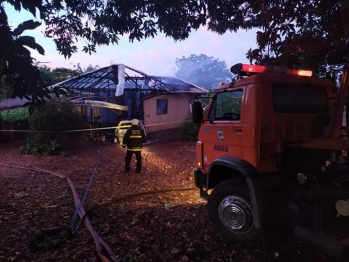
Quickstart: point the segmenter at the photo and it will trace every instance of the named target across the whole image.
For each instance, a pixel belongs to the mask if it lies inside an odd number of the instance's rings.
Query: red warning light
[[[256,65],[240,64],[242,63],[232,66],[230,70],[232,72],[230,73],[246,76],[255,75],[253,74],[267,73],[288,74],[292,74],[302,76],[312,76],[312,71],[303,70],[287,69],[286,67],[280,66],[266,66]]]
[[[267,67],[258,65],[253,65],[243,64],[239,63],[231,67],[230,71],[234,74],[245,75],[251,75],[261,73],[266,73],[267,71]]]
[[[256,73],[263,73],[267,72],[267,68],[265,66],[253,65],[242,64],[241,70],[239,71],[243,72]]]

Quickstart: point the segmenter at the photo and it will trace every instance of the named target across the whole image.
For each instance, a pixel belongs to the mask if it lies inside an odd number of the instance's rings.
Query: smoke
[[[222,82],[226,82],[231,80],[232,76],[227,67],[226,63],[217,59],[213,57],[209,57],[203,54],[199,55],[195,55],[193,54],[187,58],[183,56],[182,58],[176,59],[176,63],[175,76],[186,81],[199,86],[207,89],[216,87]]]

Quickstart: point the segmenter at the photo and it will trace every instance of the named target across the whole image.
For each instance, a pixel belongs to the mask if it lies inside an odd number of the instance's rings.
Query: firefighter
[[[127,147],[127,150],[125,158],[125,169],[124,174],[128,173],[130,170],[130,164],[133,154],[135,154],[137,162],[136,169],[136,173],[140,173],[141,172],[142,164],[142,158],[141,153],[142,147],[146,142],[146,136],[142,128],[140,127],[138,119],[133,119],[132,121],[132,125],[126,132],[123,139],[123,148]]]

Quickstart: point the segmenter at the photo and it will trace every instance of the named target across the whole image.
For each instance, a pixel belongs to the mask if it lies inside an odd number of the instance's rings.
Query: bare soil
[[[72,142],[67,149],[68,155],[46,156],[21,155],[18,148],[25,142],[17,141],[0,144],[0,160],[16,162],[11,168],[0,166],[0,261],[100,261],[92,238],[83,224],[75,235],[57,248],[33,253],[28,249],[28,245],[35,235],[47,229],[68,224],[75,209],[72,193],[66,180],[43,173],[18,169],[19,166],[32,166],[59,172],[70,177],[74,183],[81,198],[87,186],[96,161],[97,151],[100,151],[102,161],[84,206],[85,210],[93,209],[87,215],[93,227],[108,244],[120,261],[275,261],[337,261],[316,250],[294,241],[270,246],[244,247],[225,243],[213,230],[207,216],[206,204],[199,198],[198,190],[139,196],[119,202],[113,202],[119,197],[129,193],[170,188],[188,188],[194,186],[192,172],[195,165],[195,142],[182,142],[176,141],[152,143],[143,150],[143,171],[140,175],[133,172],[123,175],[125,150],[116,146],[97,144],[87,141]]]

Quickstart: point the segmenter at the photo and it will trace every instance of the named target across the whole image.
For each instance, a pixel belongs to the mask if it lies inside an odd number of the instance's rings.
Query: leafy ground
[[[100,150],[102,161],[85,205],[85,211],[104,203],[110,203],[102,207],[93,209],[88,216],[93,227],[108,244],[121,261],[331,261],[335,260],[301,244],[291,243],[265,247],[243,248],[236,245],[228,245],[213,231],[208,220],[205,203],[199,199],[197,190],[140,196],[118,203],[110,202],[125,194],[165,188],[185,188],[193,186],[192,170],[195,164],[195,142],[159,142],[148,145],[143,152],[144,170],[142,174],[122,174],[125,150],[116,146],[100,145],[85,141],[76,142],[70,145],[68,156],[38,156],[20,155],[18,148],[24,142],[18,141],[0,145],[1,160],[17,162],[10,169],[0,165],[0,261],[99,261],[92,238],[84,226],[70,239],[57,249],[33,253],[29,251],[28,245],[33,236],[46,229],[69,223],[74,210],[73,196],[66,180],[46,174],[16,169],[21,165],[34,166],[62,173],[70,177],[73,181],[81,198],[89,181],[91,173],[96,162],[96,152]]]

